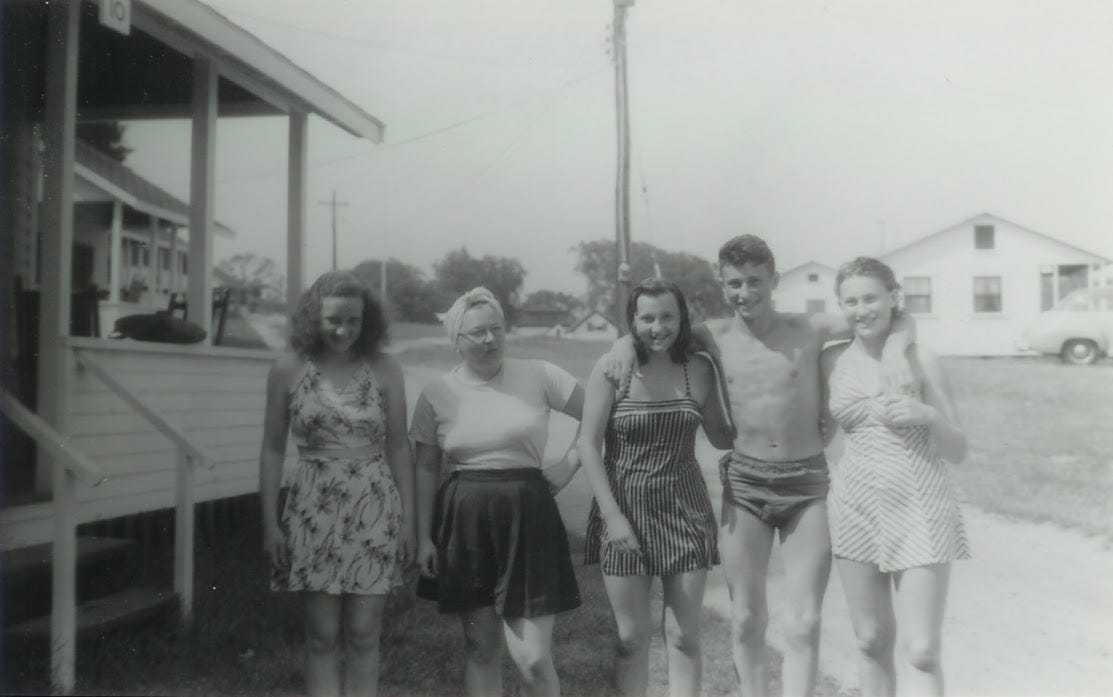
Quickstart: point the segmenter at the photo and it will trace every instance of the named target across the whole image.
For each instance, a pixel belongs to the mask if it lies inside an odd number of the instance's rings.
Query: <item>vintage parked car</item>
[[[1108,354],[1113,343],[1113,287],[1095,287],[1075,290],[1062,299],[1059,304],[1041,314],[1037,320],[1025,330],[1021,348],[1060,356],[1065,363],[1076,364],[1091,364]]]

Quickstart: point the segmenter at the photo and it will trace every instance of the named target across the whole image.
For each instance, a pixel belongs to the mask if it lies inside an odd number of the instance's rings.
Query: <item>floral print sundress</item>
[[[281,519],[291,562],[288,569],[273,569],[271,583],[272,590],[319,591],[334,594],[384,594],[402,582],[399,538],[402,526],[402,502],[386,460],[386,421],[385,394],[367,363],[363,361],[347,385],[337,387],[322,378],[318,366],[308,360],[290,395],[291,430],[299,450],[299,464],[291,482]],[[366,449],[366,457],[330,456],[328,451]]]

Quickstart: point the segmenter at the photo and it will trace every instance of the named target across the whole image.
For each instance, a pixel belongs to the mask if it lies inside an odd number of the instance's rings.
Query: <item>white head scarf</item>
[[[494,309],[500,320],[504,320],[504,314],[500,303],[490,291],[484,287],[476,287],[459,296],[450,308],[445,313],[437,313],[437,318],[443,323],[451,344],[455,346],[461,330],[464,315],[468,309],[480,305],[489,305]]]

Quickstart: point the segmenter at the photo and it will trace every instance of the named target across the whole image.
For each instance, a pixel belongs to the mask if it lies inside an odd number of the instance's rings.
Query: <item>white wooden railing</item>
[[[75,348],[74,353],[78,367],[87,370],[101,380],[114,393],[133,408],[161,433],[171,440],[177,448],[175,507],[174,590],[178,597],[181,621],[186,624],[191,622],[193,596],[194,520],[196,494],[195,489],[194,468],[201,465],[211,470],[214,466],[214,459],[190,437],[124,384],[89,352]]]
[[[107,479],[102,470],[74,447],[67,437],[59,433],[37,415],[29,410],[7,391],[0,390],[0,412],[35,440],[38,445],[50,454],[54,472],[52,572],[51,659],[52,683],[66,692],[72,689],[76,646],[76,477],[87,478],[95,487]]]

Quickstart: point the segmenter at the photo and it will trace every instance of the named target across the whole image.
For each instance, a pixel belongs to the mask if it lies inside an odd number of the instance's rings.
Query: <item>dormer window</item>
[[[974,230],[975,234],[975,248],[989,250],[995,249],[995,229],[993,225],[977,225]]]

